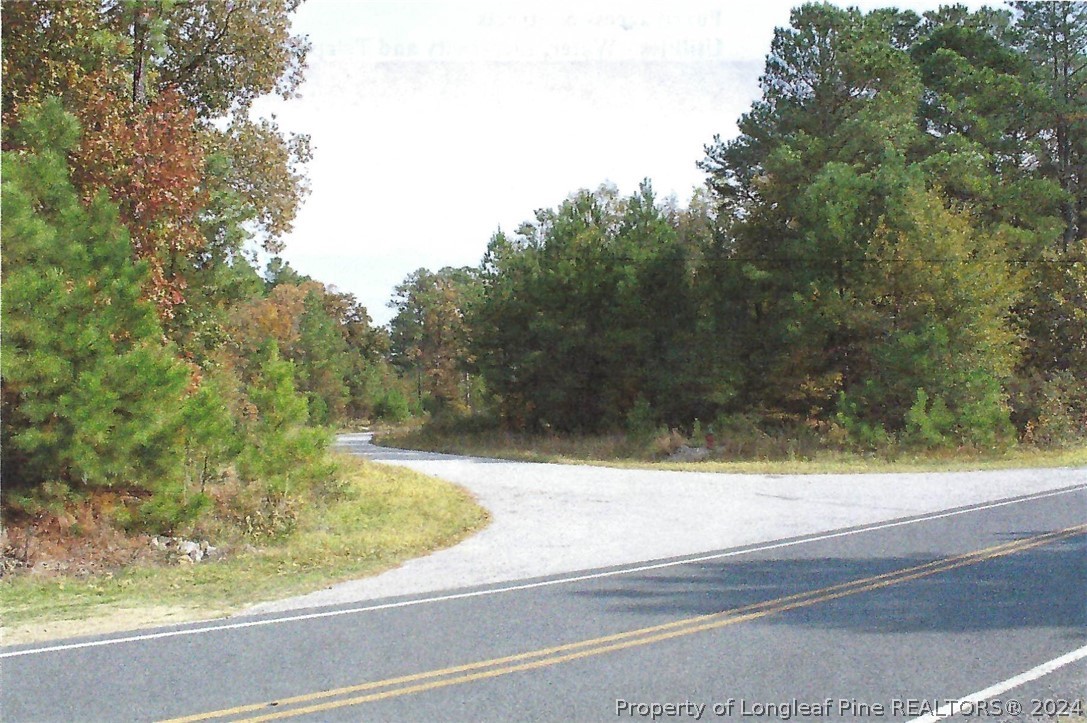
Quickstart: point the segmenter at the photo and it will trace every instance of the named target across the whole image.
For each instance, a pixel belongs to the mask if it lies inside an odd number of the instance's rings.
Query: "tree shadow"
[[[848,630],[861,633],[960,632],[1039,627],[1065,630],[1072,639],[1087,640],[1087,535],[1078,535],[1040,547],[977,563],[767,616],[766,623]],[[691,564],[683,568],[687,574],[665,572],[623,577],[622,587],[612,582],[576,593],[605,601],[612,610],[640,614],[660,614],[690,616],[711,614],[889,573],[931,562],[936,556],[776,559]],[[1009,533],[1008,540],[1032,536],[1038,532]]]

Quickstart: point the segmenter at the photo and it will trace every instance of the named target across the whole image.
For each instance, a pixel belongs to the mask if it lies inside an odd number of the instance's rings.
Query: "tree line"
[[[1087,436],[1087,13],[1084,2],[1015,3],[1007,9],[947,7],[928,13],[802,5],[774,35],[756,101],[740,120],[738,137],[709,139],[699,164],[708,178],[686,206],[657,196],[648,180],[629,196],[608,185],[575,193],[512,230],[495,232],[478,267],[417,270],[394,291],[389,328],[376,327],[356,298],[297,272],[277,257],[306,193],[311,142],[251,113],[253,101],[266,93],[294,96],[305,72],[308,42],[289,31],[298,0],[35,1],[4,5],[2,115],[2,339],[0,419],[5,517],[41,515],[92,497],[122,526],[165,532],[191,523],[216,504],[245,522],[284,520],[298,500],[336,487],[326,450],[333,428],[354,419],[402,420],[421,413],[459,428],[490,425],[530,432],[590,433],[695,426],[792,430],[854,448],[1071,443]]]
[[[586,433],[708,423],[811,431],[851,447],[876,448],[892,444],[988,448],[1018,441],[1059,445],[1087,438],[1087,4],[1072,2],[1015,2],[1007,9],[947,7],[920,15],[890,8],[867,12],[812,3],[793,10],[788,26],[776,30],[760,81],[761,95],[739,120],[735,139],[712,138],[698,164],[708,179],[685,209],[656,197],[648,180],[628,198],[609,186],[578,192],[510,232],[495,233],[478,268],[415,272],[397,291],[391,339],[393,363],[419,379],[419,393],[434,411],[462,415],[467,408],[510,429]]]

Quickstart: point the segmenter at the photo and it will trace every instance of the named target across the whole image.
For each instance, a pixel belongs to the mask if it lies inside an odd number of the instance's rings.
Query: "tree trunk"
[[[133,32],[133,69],[132,102],[137,105],[146,105],[146,91],[145,70],[147,43],[150,21],[150,8],[144,4],[140,4],[134,9]]]

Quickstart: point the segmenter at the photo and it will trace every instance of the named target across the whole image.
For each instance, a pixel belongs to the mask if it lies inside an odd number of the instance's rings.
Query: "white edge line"
[[[940,706],[933,713],[913,719],[907,723],[933,723],[963,711],[964,707],[978,703],[1049,674],[1064,666],[1082,659],[1087,658],[1087,645],[1059,657],[1037,666],[1023,673],[955,701],[951,701]]]
[[[326,618],[497,594],[636,573],[772,550],[940,519],[1081,491],[1087,488],[1083,484],[1065,489],[1039,493],[921,517],[882,523],[844,531],[828,533],[806,538],[690,558],[603,572],[572,576],[542,581],[469,592],[428,597],[393,603],[388,603],[253,621],[232,623],[173,631],[135,635],[96,641],[48,646],[0,653],[0,659],[45,653],[96,647],[207,633]]]

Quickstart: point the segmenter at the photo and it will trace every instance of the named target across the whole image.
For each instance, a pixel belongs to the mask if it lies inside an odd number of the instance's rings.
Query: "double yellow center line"
[[[831,586],[717,612],[614,634],[492,659],[287,698],[172,719],[164,723],[185,723],[230,718],[256,713],[253,717],[238,719],[251,722],[271,720],[314,713],[427,691],[554,665],[703,632],[906,582],[1024,551],[1087,532],[1087,523],[978,550],[968,553]]]

